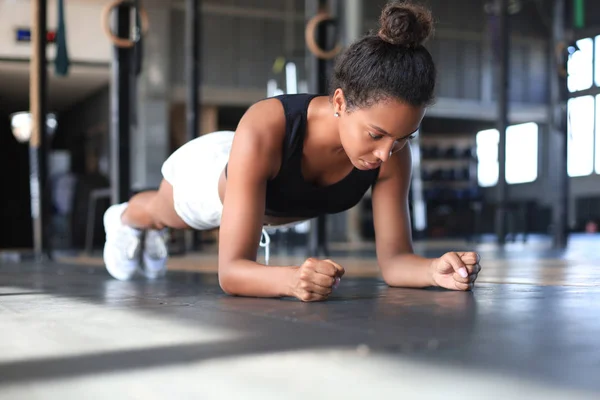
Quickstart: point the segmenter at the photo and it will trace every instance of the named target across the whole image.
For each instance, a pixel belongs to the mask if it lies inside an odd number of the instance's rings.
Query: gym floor
[[[598,236],[577,236],[565,252],[552,252],[545,240],[509,245],[501,250],[491,243],[474,246],[481,253],[483,269],[473,292],[388,288],[379,278],[372,248],[332,248],[332,255],[348,272],[328,302],[304,303],[291,299],[235,298],[222,293],[217,283],[215,251],[171,259],[167,278],[152,282],[138,280],[123,283],[110,278],[97,257],[62,258],[52,263],[0,262],[0,398],[14,399],[123,398],[219,398],[276,399],[397,397],[412,398],[481,398],[572,399],[600,397],[600,265]],[[442,254],[447,249],[461,250],[456,243],[419,243],[415,250],[426,255]],[[302,257],[280,253],[271,262],[292,262]]]

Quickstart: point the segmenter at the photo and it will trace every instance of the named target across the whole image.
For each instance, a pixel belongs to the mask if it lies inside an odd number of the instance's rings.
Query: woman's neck
[[[311,147],[323,149],[327,154],[343,154],[344,150],[341,144],[337,118],[334,115],[334,110],[328,96],[320,96],[315,98],[310,103],[307,114],[307,124],[305,140],[310,141]]]

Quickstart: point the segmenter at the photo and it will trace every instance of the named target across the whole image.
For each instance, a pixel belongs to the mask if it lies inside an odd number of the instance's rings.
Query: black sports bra
[[[285,111],[286,123],[286,132],[284,141],[281,167],[277,176],[267,182],[266,195],[266,215],[277,217],[295,217],[309,219],[320,215],[338,213],[351,208],[359,202],[367,191],[375,182],[379,173],[379,168],[372,170],[363,171],[355,168],[343,179],[329,186],[316,186],[304,180],[301,170],[301,164],[307,119],[307,112],[310,101],[319,95],[296,94],[275,96],[282,102]]]

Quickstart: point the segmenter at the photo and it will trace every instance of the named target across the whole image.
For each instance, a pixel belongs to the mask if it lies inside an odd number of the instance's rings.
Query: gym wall
[[[100,14],[107,1],[103,0],[66,0],[65,5],[65,20],[69,53],[73,60],[93,62],[109,62],[112,56],[110,44],[106,39],[100,25]],[[31,52],[29,43],[15,41],[15,32],[16,28],[31,28],[30,0],[16,0],[14,1],[0,1],[0,58],[19,59],[28,59]],[[57,26],[57,0],[47,0],[48,20],[48,30],[55,31]],[[47,55],[49,60],[54,60],[56,49],[54,45],[49,45]]]

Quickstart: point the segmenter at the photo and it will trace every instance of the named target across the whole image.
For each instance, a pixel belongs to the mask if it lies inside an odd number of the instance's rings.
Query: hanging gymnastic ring
[[[114,8],[129,1],[125,0],[114,0],[104,7],[101,14],[101,24],[105,34],[116,47],[125,48],[131,48],[136,45],[136,40],[127,39],[116,36],[113,33],[110,26],[110,14]],[[140,7],[138,11],[141,22],[141,34],[144,35],[148,32],[149,24],[148,16],[145,10]]]
[[[317,43],[315,39],[315,34],[318,27],[321,23],[328,21],[333,21],[334,19],[326,12],[321,11],[308,21],[305,31],[305,39],[308,48],[312,54],[321,59],[329,60],[339,54],[342,49],[342,45],[338,42],[334,48],[328,51],[322,49]]]

